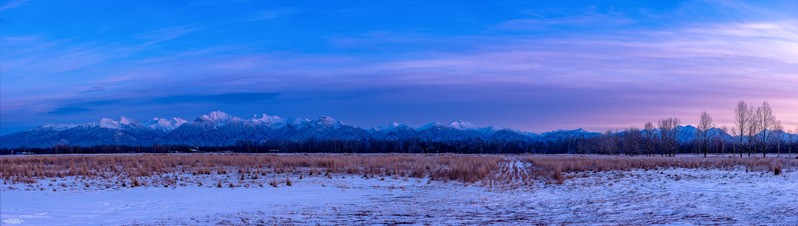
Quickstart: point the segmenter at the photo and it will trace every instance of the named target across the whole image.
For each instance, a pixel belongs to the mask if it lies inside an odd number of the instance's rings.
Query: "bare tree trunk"
[[[739,140],[740,138],[739,146],[739,150],[741,159],[743,156],[744,136],[750,122],[749,109],[748,105],[744,101],[740,100],[735,110],[735,123],[739,132]]]

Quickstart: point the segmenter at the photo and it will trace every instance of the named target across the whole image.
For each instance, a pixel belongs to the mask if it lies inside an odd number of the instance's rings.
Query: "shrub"
[[[553,172],[552,178],[556,181],[557,184],[563,184],[564,180],[562,173],[562,171],[560,167],[556,167]]]

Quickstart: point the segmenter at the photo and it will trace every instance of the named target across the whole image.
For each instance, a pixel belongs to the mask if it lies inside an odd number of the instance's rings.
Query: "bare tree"
[[[762,105],[762,106],[757,108],[755,116],[756,118],[756,123],[761,134],[761,140],[763,157],[765,157],[771,142],[769,136],[774,129],[774,127],[776,124],[776,119],[773,113],[772,109],[766,100]]]
[[[678,149],[679,145],[677,138],[677,128],[681,121],[677,118],[666,118],[658,121],[659,126],[661,141],[663,145],[663,149],[667,152],[669,156],[675,156]]]
[[[626,130],[624,136],[624,148],[625,154],[630,155],[636,155],[640,154],[641,134],[641,130],[635,127],[631,127]]]
[[[796,128],[789,134],[791,134],[790,137],[791,143],[792,144],[788,145],[788,152],[791,156],[792,152],[792,148],[797,142],[798,144],[798,126],[796,126]]]
[[[698,131],[697,135],[699,136],[700,142],[699,149],[704,153],[704,157],[707,156],[709,140],[709,129],[714,127],[712,117],[704,110],[701,114],[698,125]]]
[[[649,156],[653,154],[655,146],[656,146],[656,139],[654,130],[654,126],[651,122],[647,122],[644,126],[645,131],[644,135],[647,154]]]
[[[774,137],[774,141],[776,145],[777,156],[780,156],[781,148],[782,143],[783,143],[785,136],[785,132],[783,131],[784,129],[781,122],[781,121],[776,120],[773,127]]]
[[[733,128],[730,129],[729,127],[725,126],[724,126],[720,129],[724,132],[721,134],[717,134],[718,137],[720,137],[721,143],[721,154],[725,154],[726,143],[727,143],[723,136],[723,134],[728,134],[730,130],[733,130]]]
[[[758,141],[756,135],[761,131],[760,126],[760,122],[758,119],[761,117],[762,111],[761,107],[754,107],[754,105],[749,103],[749,107],[748,111],[749,117],[749,121],[747,130],[748,134],[748,143],[747,154],[749,158],[751,156],[752,152],[756,152],[755,148],[756,148]]]
[[[735,110],[735,124],[736,128],[734,131],[735,136],[739,136],[740,141],[738,145],[739,149],[740,157],[743,157],[744,135],[750,121],[748,105],[742,100],[737,103],[738,104]]]
[[[732,154],[736,152],[738,152],[740,153],[740,157],[742,157],[742,140],[741,138],[741,142],[736,145],[733,145],[732,149]],[[742,136],[743,135],[739,134],[737,127],[733,126],[731,129],[731,136],[734,137]]]
[[[602,145],[603,151],[611,155],[613,154],[613,151],[617,149],[617,143],[614,134],[615,133],[611,130],[606,130],[602,137],[603,138]]]

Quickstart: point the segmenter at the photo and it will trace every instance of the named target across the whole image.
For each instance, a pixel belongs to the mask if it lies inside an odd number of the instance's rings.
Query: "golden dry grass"
[[[37,179],[70,177],[107,178],[119,177],[132,179],[134,186],[138,183],[134,178],[173,173],[182,173],[195,175],[226,174],[237,172],[241,177],[254,178],[267,175],[288,173],[316,175],[323,174],[329,177],[331,173],[341,173],[362,175],[366,177],[387,176],[423,178],[428,177],[434,180],[451,180],[469,183],[481,180],[493,171],[505,157],[499,156],[452,155],[418,155],[402,154],[380,155],[347,155],[343,154],[327,155],[273,155],[251,154],[196,154],[192,155],[99,155],[10,157],[0,158],[0,178],[11,182],[34,183]]]
[[[560,172],[585,172],[622,171],[640,169],[658,169],[677,168],[700,169],[730,169],[743,168],[747,171],[759,171],[780,172],[782,168],[787,167],[795,168],[798,167],[798,159],[770,157],[766,158],[758,157],[745,158],[729,157],[660,157],[600,156],[592,155],[588,156],[580,155],[532,155],[521,157],[522,161],[530,163],[535,170],[537,175],[553,175],[553,177],[561,177]]]
[[[293,184],[292,178],[301,179],[305,176],[322,176],[333,179],[333,174],[344,174],[357,175],[366,178],[386,177],[423,178],[427,177],[433,180],[456,181],[471,183],[481,181],[490,186],[530,186],[541,179],[560,184],[567,178],[564,173],[615,171],[643,169],[687,168],[696,169],[744,169],[750,171],[781,173],[783,168],[798,168],[798,159],[781,158],[691,157],[644,157],[577,155],[458,155],[454,154],[432,155],[392,154],[381,155],[325,154],[286,155],[264,154],[146,154],[142,155],[87,155],[11,156],[0,158],[0,178],[7,182],[32,184],[44,179],[75,177],[86,179],[104,179],[114,181],[122,186],[179,186],[186,181],[174,174],[193,176],[219,175],[239,181],[267,181],[272,186],[282,185],[289,186]],[[250,186],[245,183],[230,183],[230,179],[225,179],[226,183],[214,181],[210,186],[223,187]],[[156,175],[159,180],[145,180]]]

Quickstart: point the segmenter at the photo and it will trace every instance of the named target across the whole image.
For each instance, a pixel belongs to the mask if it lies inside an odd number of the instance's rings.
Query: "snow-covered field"
[[[423,224],[603,224],[773,224],[798,225],[798,173],[787,168],[781,176],[763,172],[745,172],[743,168],[735,170],[689,169],[639,170],[564,174],[567,178],[563,184],[550,184],[543,180],[526,187],[500,188],[477,184],[465,185],[459,182],[447,182],[410,178],[365,178],[361,176],[337,174],[330,178],[319,175],[292,179],[292,185],[235,187],[208,185],[196,185],[164,187],[106,188],[92,185],[88,187],[69,178],[43,181],[36,185],[4,184],[0,193],[0,217],[3,225],[97,225],[154,224],[163,225],[186,224],[234,224]]]

